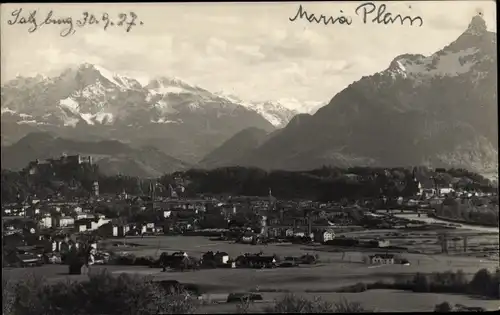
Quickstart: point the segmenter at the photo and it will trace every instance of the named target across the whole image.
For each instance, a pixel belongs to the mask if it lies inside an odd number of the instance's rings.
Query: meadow
[[[176,280],[182,283],[190,283],[198,285],[205,294],[205,300],[225,300],[228,293],[258,291],[263,295],[265,301],[251,305],[251,312],[258,312],[264,304],[271,303],[273,299],[288,292],[310,296],[320,296],[327,301],[337,301],[341,298],[361,302],[368,308],[383,311],[431,311],[436,304],[446,301],[491,309],[499,301],[490,301],[461,295],[416,293],[390,290],[371,290],[360,293],[334,293],[340,288],[361,282],[368,283],[384,280],[391,281],[399,277],[409,278],[418,272],[426,274],[441,272],[462,270],[469,278],[480,269],[485,268],[494,271],[499,262],[475,257],[454,256],[437,254],[400,253],[411,262],[409,266],[399,264],[391,265],[371,265],[363,263],[363,259],[370,251],[354,249],[341,249],[330,246],[311,246],[287,244],[249,245],[220,241],[215,241],[205,237],[191,236],[160,236],[154,237],[116,239],[104,241],[97,246],[105,250],[132,254],[136,256],[150,256],[157,257],[163,252],[185,251],[191,256],[199,257],[207,251],[225,251],[233,258],[245,253],[255,253],[260,251],[270,255],[274,254],[280,257],[307,254],[319,255],[319,262],[314,265],[303,265],[293,268],[259,269],[208,269],[197,271],[174,272],[170,271],[162,272],[161,269],[138,266],[94,265],[90,272],[97,272],[106,269],[114,275],[126,273],[150,276],[157,280]],[[68,276],[68,266],[60,265],[46,265],[41,267],[25,269],[4,269],[2,273],[9,278],[20,278],[34,274],[42,276],[50,281],[83,280],[89,277],[82,275]],[[235,305],[227,304],[211,304],[202,307],[198,312],[225,313],[235,312]]]
[[[323,301],[327,301],[333,303],[338,302],[344,299],[350,302],[360,302],[365,308],[379,312],[428,312],[433,311],[435,305],[444,302],[448,302],[453,305],[458,304],[475,307],[481,307],[491,311],[498,310],[499,304],[499,300],[484,300],[461,295],[449,294],[421,293],[417,293],[394,290],[371,290],[360,293],[297,293],[297,295],[309,298],[320,297]],[[196,313],[201,314],[212,313],[234,313],[236,308],[235,304],[229,303],[224,303],[220,304],[215,303],[207,305],[204,305],[198,309]],[[273,303],[273,301],[286,293],[262,293],[264,301],[260,302],[251,303],[247,312],[256,313],[264,313],[264,307]],[[220,300],[224,299],[224,295],[220,295],[215,298]]]

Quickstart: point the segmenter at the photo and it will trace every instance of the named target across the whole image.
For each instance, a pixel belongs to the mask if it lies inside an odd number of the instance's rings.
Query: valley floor
[[[181,272],[163,272],[158,268],[107,265],[103,266],[92,266],[92,272],[98,272],[105,269],[116,275],[124,273],[151,276],[156,280],[172,279],[184,283],[198,284],[206,294],[217,294],[222,301],[228,293],[255,291],[263,292],[265,300],[272,301],[276,296],[285,292],[319,296],[329,300],[335,300],[343,296],[350,300],[361,302],[368,307],[383,311],[431,311],[435,305],[441,302],[459,303],[469,306],[479,306],[491,309],[494,303],[498,307],[498,301],[485,301],[458,295],[440,294],[420,294],[407,292],[372,290],[361,293],[332,293],[336,289],[361,282],[370,283],[379,280],[391,281],[396,277],[412,276],[418,272],[425,273],[440,272],[462,269],[469,277],[482,268],[488,268],[493,272],[498,265],[498,261],[475,257],[467,257],[450,255],[406,253],[401,254],[410,261],[411,265],[371,265],[363,263],[362,259],[367,253],[351,249],[340,251],[332,246],[308,246],[287,244],[249,245],[212,241],[204,237],[169,236],[134,238],[121,239],[127,247],[114,247],[114,251],[125,251],[140,256],[157,256],[162,252],[185,251],[190,255],[197,257],[208,251],[225,251],[232,257],[247,253],[255,253],[261,250],[266,254],[275,254],[281,257],[307,254],[318,254],[320,261],[315,265],[304,265],[294,268],[256,269],[216,269]],[[33,273],[43,276],[51,281],[64,281],[69,278],[75,280],[85,280],[86,276],[68,276],[68,266],[54,265],[46,265],[41,267],[25,269],[2,269],[3,277],[14,278],[21,278]],[[207,305],[202,307],[202,312],[234,312],[236,305]],[[98,246],[109,247],[109,241]],[[255,307],[263,303],[255,303]]]

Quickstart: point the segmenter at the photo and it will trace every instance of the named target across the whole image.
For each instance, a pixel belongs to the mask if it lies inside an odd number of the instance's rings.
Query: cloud
[[[134,11],[145,21],[144,26],[135,28],[128,33],[121,29],[80,28],[74,36],[62,38],[58,35],[58,29],[45,28],[37,34],[28,34],[25,27],[2,27],[2,78],[11,78],[17,74],[53,74],[71,65],[86,62],[97,63],[115,72],[146,78],[158,76],[175,76],[213,91],[227,90],[246,100],[260,101],[292,97],[304,103],[326,102],[346,86],[362,77],[385,69],[396,56],[406,53],[430,54],[450,43],[462,33],[479,7],[483,10],[489,27],[494,29],[496,20],[495,3],[483,1],[465,2],[438,2],[389,3],[387,8],[392,12],[419,14],[424,18],[424,26],[420,28],[378,25],[320,25],[302,20],[292,23],[287,19],[297,11],[297,3],[221,4],[139,4]],[[307,3],[307,11],[335,15],[342,9],[346,14],[359,4],[347,2]],[[53,7],[62,14],[79,16],[82,8]],[[122,4],[106,8],[112,14],[133,8]],[[8,8],[2,6],[2,22]]]

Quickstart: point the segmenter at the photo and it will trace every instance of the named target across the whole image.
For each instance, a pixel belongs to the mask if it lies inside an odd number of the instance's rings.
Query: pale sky
[[[421,16],[424,22],[422,27],[394,25],[363,24],[361,17],[355,14],[355,8],[364,2],[304,2],[281,3],[206,3],[68,4],[5,4],[1,6],[1,66],[2,82],[16,76],[57,75],[66,68],[85,62],[97,64],[114,72],[144,79],[160,76],[176,77],[214,92],[223,91],[249,101],[296,99],[302,102],[326,102],[349,84],[363,77],[385,69],[396,56],[407,53],[431,54],[453,41],[464,32],[473,16],[480,10],[490,30],[496,31],[496,18],[495,1],[446,1],[388,2],[386,11],[403,15]],[[80,19],[84,10],[100,16],[106,11],[115,21],[119,13],[135,12],[144,25],[133,27],[129,33],[115,25],[104,32],[102,24],[76,28],[76,33],[65,37],[59,35],[64,25],[45,25],[33,33],[28,33],[29,24],[8,25],[7,21],[12,19],[12,11],[23,7],[22,16],[28,17],[29,11],[37,9],[37,19],[39,24],[52,9],[55,17],[72,17],[74,21]],[[322,25],[298,19],[294,22],[289,21],[297,12],[300,3],[308,13],[338,17],[341,10],[354,21],[351,25]]]

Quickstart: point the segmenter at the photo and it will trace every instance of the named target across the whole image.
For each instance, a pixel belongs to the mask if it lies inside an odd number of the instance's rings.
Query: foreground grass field
[[[397,277],[409,277],[418,272],[427,273],[462,270],[470,276],[482,268],[494,270],[498,263],[493,261],[470,257],[447,256],[443,255],[402,254],[411,262],[410,266],[398,265],[372,266],[361,262],[366,252],[344,250],[344,254],[331,246],[308,246],[285,244],[274,244],[266,246],[256,246],[213,241],[204,237],[161,236],[161,237],[130,238],[103,242],[99,247],[104,249],[131,253],[137,256],[156,256],[165,251],[171,252],[182,250],[193,256],[199,257],[207,251],[224,251],[233,257],[249,252],[255,253],[261,251],[267,254],[275,254],[281,257],[291,255],[295,256],[307,253],[319,255],[321,261],[315,265],[305,265],[295,268],[259,269],[216,269],[181,272],[163,272],[158,268],[127,266],[92,266],[92,273],[107,269],[112,275],[129,274],[151,276],[156,280],[176,280],[182,283],[192,283],[200,286],[207,299],[224,301],[229,293],[237,292],[260,291],[266,301],[251,305],[251,312],[260,312],[263,306],[286,292],[292,292],[310,297],[319,295],[325,300],[334,302],[343,297],[352,302],[358,301],[370,308],[380,311],[431,311],[436,304],[447,301],[453,304],[458,303],[490,309],[498,308],[499,302],[477,299],[461,295],[416,293],[388,290],[372,290],[361,293],[332,293],[333,290],[360,282],[370,283],[380,280],[392,280]],[[68,276],[68,266],[54,265],[46,265],[41,267],[22,269],[3,269],[3,278],[18,279],[28,277],[33,274],[42,276],[52,282],[71,280],[87,280],[88,276]],[[236,305],[227,304],[213,304],[204,306],[196,312],[207,313],[234,313]],[[111,246],[118,241],[124,246]]]
[[[389,279],[400,276],[412,275],[418,272],[424,273],[441,272],[449,270],[462,270],[467,274],[475,273],[479,268],[487,268],[493,270],[499,263],[472,257],[459,257],[439,255],[409,254],[402,254],[411,262],[410,266],[399,265],[381,266],[373,266],[362,263],[362,256],[368,254],[358,251],[335,252],[335,247],[325,246],[310,246],[273,244],[268,246],[236,244],[227,242],[215,242],[203,237],[162,236],[146,238],[130,238],[112,241],[136,246],[113,247],[108,240],[99,246],[113,250],[132,253],[138,256],[156,256],[165,251],[171,252],[181,250],[185,251],[191,256],[199,257],[207,251],[226,251],[232,258],[247,252],[255,253],[261,250],[266,254],[275,254],[281,257],[291,255],[295,256],[307,253],[320,255],[320,264],[309,266],[301,266],[297,268],[257,269],[226,269],[202,270],[195,272],[163,272],[159,269],[144,267],[114,266],[92,266],[97,270],[106,268],[115,274],[125,273],[147,275],[151,275],[156,279],[174,279],[184,283],[193,283],[212,288],[210,292],[224,292],[245,291],[258,289],[265,290],[285,290],[297,292],[329,290],[359,282],[370,282]],[[54,281],[67,279],[68,266],[43,266],[37,268],[4,270],[3,273],[14,278],[23,276],[27,271],[42,275]],[[70,276],[74,278],[80,276]]]
[[[361,302],[365,308],[371,309],[377,312],[428,312],[433,310],[435,305],[444,302],[448,302],[452,304],[461,304],[476,307],[482,307],[489,311],[498,310],[499,304],[499,300],[487,300],[477,299],[465,296],[449,294],[416,293],[392,290],[372,290],[361,293],[299,293],[299,295],[311,298],[318,296],[324,301],[335,302],[344,299],[350,302]],[[235,304],[212,304],[203,306],[197,310],[197,314],[210,313],[234,313]],[[251,304],[248,311],[254,313],[263,313],[264,306],[272,304],[274,299],[281,297],[285,293],[262,293],[264,301]],[[223,296],[220,295],[217,297],[222,300]]]

